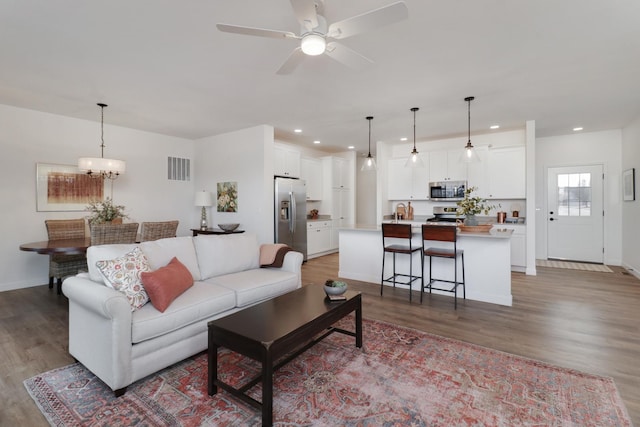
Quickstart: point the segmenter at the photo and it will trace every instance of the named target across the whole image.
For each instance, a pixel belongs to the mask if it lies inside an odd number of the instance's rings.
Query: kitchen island
[[[458,249],[464,250],[465,262],[466,298],[486,302],[509,306],[512,306],[511,283],[510,241],[513,231],[495,227],[488,233],[480,233],[458,232]],[[381,226],[356,226],[339,229],[339,277],[373,283],[380,287],[383,249]],[[433,258],[433,277],[453,279],[453,262],[447,259]],[[409,256],[396,256],[396,272],[409,273]],[[427,262],[424,273],[420,274],[420,252],[416,252],[413,261],[413,273],[419,276],[424,275],[427,283],[429,274]],[[412,244],[421,247],[421,225],[413,224]],[[385,278],[392,274],[392,255],[388,254],[385,266]],[[448,242],[424,242],[430,247],[452,247]],[[420,290],[420,279],[413,282],[412,290]],[[452,293],[433,290],[433,292],[453,297]],[[458,277],[461,278],[461,263],[458,262]],[[394,286],[390,283],[384,282],[388,286]],[[399,287],[408,288],[407,284]],[[461,296],[461,288],[457,294]]]

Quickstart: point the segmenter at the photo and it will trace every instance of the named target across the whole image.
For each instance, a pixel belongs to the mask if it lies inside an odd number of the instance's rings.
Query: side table
[[[197,228],[199,229],[191,229],[193,236],[196,236],[200,234],[207,235],[233,234],[244,233],[244,230],[237,230],[237,229],[231,232],[227,232],[221,229],[217,228],[208,228],[205,230],[201,229]]]

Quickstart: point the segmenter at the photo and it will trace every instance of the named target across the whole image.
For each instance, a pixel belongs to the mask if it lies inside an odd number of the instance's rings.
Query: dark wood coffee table
[[[208,323],[208,395],[216,395],[218,386],[247,403],[261,410],[263,427],[272,425],[273,407],[273,375],[276,370],[332,333],[338,332],[355,337],[356,347],[362,348],[362,319],[361,296],[359,292],[349,291],[345,292],[346,300],[339,302],[328,302],[322,285],[309,285]],[[262,363],[262,373],[237,390],[217,378],[217,355],[218,347],[225,347]],[[355,310],[355,332],[333,327],[335,323]],[[249,397],[246,392],[262,381],[262,403]]]

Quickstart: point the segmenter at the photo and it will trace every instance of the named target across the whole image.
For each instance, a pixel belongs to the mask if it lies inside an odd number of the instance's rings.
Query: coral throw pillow
[[[101,260],[96,262],[96,266],[104,276],[105,279],[111,287],[125,294],[131,306],[131,311],[138,309],[148,302],[149,298],[141,282],[141,273],[150,271],[148,260],[140,248],[136,247],[131,251],[125,254],[121,257],[109,260]]]
[[[174,256],[168,265],[152,272],[145,272],[141,274],[141,279],[144,287],[150,298],[152,305],[161,312],[164,312],[167,308],[176,298],[193,285],[193,278],[189,270]]]

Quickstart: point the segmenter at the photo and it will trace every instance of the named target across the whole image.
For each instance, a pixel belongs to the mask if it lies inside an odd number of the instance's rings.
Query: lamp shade
[[[122,174],[125,172],[126,166],[125,162],[121,160],[102,158],[83,157],[78,159],[78,168],[82,171],[86,172],[90,171],[97,174],[105,173],[110,174]]]
[[[212,206],[213,204],[213,197],[211,192],[202,190],[204,191],[202,191],[196,192],[194,205],[197,206],[201,206],[203,207],[208,206]]]

